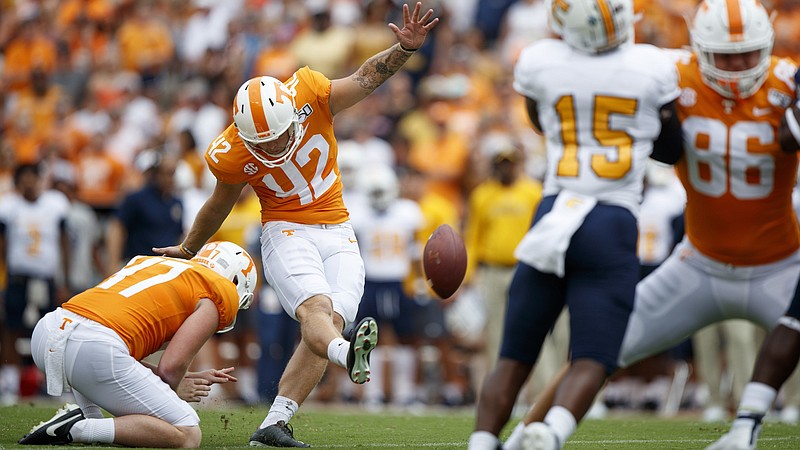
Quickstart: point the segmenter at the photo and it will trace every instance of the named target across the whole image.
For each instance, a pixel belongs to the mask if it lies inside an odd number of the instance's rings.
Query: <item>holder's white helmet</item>
[[[261,76],[246,81],[238,90],[233,103],[233,114],[234,124],[245,146],[257,160],[268,167],[277,167],[289,160],[297,149],[304,134],[304,128],[300,125],[293,95],[281,81],[269,76]],[[263,144],[277,139],[286,132],[290,132],[289,141],[285,147],[274,153],[259,148],[259,144]]]
[[[626,42],[632,40],[634,19],[633,0],[547,0],[548,22],[552,30],[568,44],[574,48],[589,53],[600,53],[613,49]]]
[[[697,56],[704,82],[725,98],[746,98],[754,94],[766,80],[771,63],[770,59],[774,40],[774,33],[771,20],[765,8],[756,0],[705,0],[698,8],[692,23],[690,32],[692,47]],[[746,53],[752,51],[759,51],[758,63],[754,67],[739,71],[727,71],[716,68],[714,54],[733,54]]]
[[[201,248],[192,260],[198,262],[220,274],[225,278],[233,282],[239,295],[239,310],[249,309],[253,299],[257,281],[257,271],[253,260],[245,250],[232,242],[225,241],[209,242]],[[219,331],[220,334],[229,331],[235,326],[236,318],[230,325]]]
[[[367,196],[370,206],[380,211],[385,211],[390,205],[394,201],[399,197],[399,181],[394,169],[386,165],[381,164],[379,165],[367,167],[360,171],[359,176],[359,186],[362,192]]]

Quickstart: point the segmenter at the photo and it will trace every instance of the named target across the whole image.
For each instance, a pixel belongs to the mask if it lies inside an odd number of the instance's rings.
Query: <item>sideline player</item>
[[[263,422],[250,438],[250,446],[309,447],[295,438],[288,422],[319,381],[329,361],[346,368],[352,381],[361,384],[369,380],[369,353],[377,342],[378,334],[375,319],[365,318],[354,327],[353,338],[349,344],[342,336],[342,330],[355,319],[364,286],[364,266],[342,197],[342,186],[336,161],[338,150],[333,127],[333,116],[365,98],[398,70],[424,42],[428,33],[439,21],[430,9],[422,15],[419,1],[412,11],[403,5],[403,28],[388,24],[399,42],[368,59],[356,72],[346,78],[331,80],[305,66],[284,82],[266,76],[253,78],[240,86],[233,103],[233,122],[208,148],[206,160],[217,181],[214,191],[200,210],[186,238],[180,245],[152,250],[157,253],[178,257],[190,257],[220,227],[244,187],[249,183],[258,195],[262,206],[262,259],[267,281],[274,288],[285,311],[300,323],[302,338],[279,383],[279,392]]]
[[[683,132],[684,157],[676,164],[679,177],[687,192],[686,237],[663,264],[637,286],[635,307],[628,324],[619,359],[620,366],[624,367],[671,347],[707,325],[731,318],[747,319],[767,329],[773,328],[787,308],[795,292],[800,272],[798,226],[791,200],[798,160],[794,145],[786,145],[784,112],[795,101],[794,62],[771,55],[774,35],[768,13],[760,3],[748,0],[705,0],[698,8],[691,30],[692,52],[677,52],[681,94],[677,105]]]
[[[186,373],[187,368],[199,350],[215,332],[226,332],[233,328],[238,309],[247,309],[252,301],[256,283],[256,268],[250,256],[237,244],[221,241],[207,244],[189,261],[159,256],[136,256],[123,268],[96,286],[81,293],[40,319],[33,332],[31,343],[34,362],[45,373],[48,393],[57,396],[71,387],[78,404],[63,407],[53,418],[34,427],[19,443],[27,445],[64,445],[72,442],[114,444],[133,447],[196,448],[201,444],[200,419],[187,401],[198,401],[207,395],[211,384],[237,380],[230,373],[233,368]],[[157,366],[141,361],[167,344]],[[101,408],[109,412],[114,418],[104,418]]]
[[[680,157],[680,128],[673,104],[679,94],[675,65],[666,53],[652,46],[633,44],[633,4],[631,0],[592,1],[588,0],[560,0],[549,5],[549,24],[563,40],[541,39],[524,50],[515,69],[514,88],[526,97],[529,115],[535,127],[543,132],[547,143],[547,167],[542,200],[534,218],[534,225],[517,248],[518,263],[511,286],[499,361],[485,381],[480,395],[475,430],[469,439],[469,450],[494,450],[500,445],[498,435],[508,420],[518,394],[537,359],[542,343],[565,305],[569,308],[572,362],[555,395],[554,402],[542,422],[527,426],[526,437],[533,449],[560,449],[573,433],[608,376],[616,370],[618,354],[634,298],[639,269],[636,248],[638,234],[636,217],[641,197],[647,157],[673,164]]]

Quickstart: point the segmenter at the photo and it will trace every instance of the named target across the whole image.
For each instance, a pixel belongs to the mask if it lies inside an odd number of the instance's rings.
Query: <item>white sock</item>
[[[468,450],[495,450],[500,443],[498,437],[487,431],[475,431],[470,436],[468,444]]]
[[[267,416],[262,423],[259,428],[266,428],[267,426],[275,424],[279,421],[283,421],[287,424],[296,412],[299,406],[296,402],[286,397],[280,396],[277,395],[269,411]]]
[[[101,409],[97,405],[92,404],[85,406],[81,406],[81,410],[83,413],[85,418],[90,419],[103,419],[104,417]]]
[[[363,400],[368,404],[376,405],[383,403],[386,398],[384,379],[384,364],[387,359],[391,360],[391,353],[392,347],[385,347],[377,347],[370,353],[370,367],[371,373],[370,378],[370,382],[363,385],[364,389]],[[346,378],[349,382],[349,377]]]
[[[765,415],[773,403],[777,395],[777,391],[771,387],[765,384],[757,382],[748,382],[743,390],[739,407],[737,411],[737,415],[743,414],[745,415],[750,414]],[[752,426],[752,419],[748,418],[738,418],[733,421],[733,426]]]
[[[416,363],[416,353],[414,348],[410,346],[398,346],[394,348],[392,356],[392,374],[393,398],[396,403],[402,405],[412,404],[417,392],[416,385],[417,364]],[[372,370],[371,380],[375,378],[374,370]],[[376,347],[376,349],[372,351],[371,355],[380,348]],[[371,370],[374,366],[371,363]]]
[[[86,419],[75,423],[70,430],[74,442],[83,443],[113,443],[115,436],[114,418],[104,418],[102,419]]]
[[[0,367],[0,394],[9,394],[15,396],[19,395],[21,372],[20,367],[11,365],[5,365]]]
[[[346,369],[347,365],[347,357],[349,350],[350,343],[346,340],[340,337],[334,339],[329,343],[327,351],[328,360]]]
[[[552,429],[559,441],[559,443],[562,447],[575,431],[577,426],[577,421],[571,412],[562,406],[553,406],[548,412],[545,417],[544,422],[546,424]]]
[[[511,435],[508,438],[503,444],[503,450],[522,450],[522,439],[524,435],[525,422],[520,422],[512,431]]]

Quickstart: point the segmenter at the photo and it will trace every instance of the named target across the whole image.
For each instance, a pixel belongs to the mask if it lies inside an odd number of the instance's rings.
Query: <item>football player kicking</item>
[[[345,326],[354,322],[364,287],[364,265],[342,196],[342,185],[337,164],[338,147],[334,134],[333,117],[366,97],[400,69],[424,42],[427,34],[439,21],[430,9],[422,15],[419,1],[411,12],[404,3],[402,28],[388,24],[399,42],[368,59],[356,72],[346,78],[331,80],[305,66],[284,82],[267,76],[253,78],[240,86],[233,103],[233,123],[209,146],[205,158],[217,181],[214,191],[200,210],[184,241],[180,245],[152,250],[173,257],[190,257],[221,225],[245,186],[249,184],[258,195],[262,208],[262,259],[267,281],[274,288],[285,311],[300,323],[302,338],[279,382],[279,391],[266,417],[249,441],[251,446],[309,447],[296,439],[288,423],[323,375],[329,361],[346,368],[352,381],[361,384],[369,380],[369,353],[377,343],[378,333],[374,319],[366,317],[355,326],[350,343],[341,336]]]
[[[187,373],[187,369],[198,351],[215,332],[224,332],[233,328],[238,310],[249,308],[256,283],[256,269],[253,260],[241,247],[229,242],[213,242],[206,245],[190,261],[159,256],[136,256],[123,268],[96,286],[77,295],[39,320],[32,334],[31,344],[34,363],[45,373],[48,394],[58,396],[71,387],[78,405],[65,405],[53,418],[34,427],[18,443],[28,445],[63,445],[71,442],[113,444],[133,447],[196,448],[202,443],[198,414],[186,401],[197,401],[208,395],[211,384],[237,380],[230,373],[234,368]],[[157,366],[141,361],[167,344]],[[104,418],[101,408],[109,412],[114,418]]]
[[[777,326],[770,331],[763,342],[756,360],[751,380],[745,387],[738,408],[736,417],[728,433],[706,449],[711,450],[754,450],[760,433],[761,421],[771,407],[780,389],[795,369],[800,358],[800,283],[795,290],[794,297],[787,312],[778,320]],[[793,107],[786,110],[785,120],[786,126],[781,128],[782,143],[785,149],[796,151],[800,145],[800,106],[796,103]],[[795,76],[795,84],[800,80],[800,71]]]
[[[785,110],[795,101],[794,62],[771,55],[774,35],[769,15],[760,3],[748,0],[705,0],[698,8],[690,29],[693,52],[677,52],[681,94],[677,108],[682,125],[684,155],[675,167],[687,194],[686,217],[686,237],[663,264],[637,286],[635,307],[628,324],[619,359],[620,366],[624,367],[671,347],[709,324],[735,318],[749,320],[767,329],[773,328],[788,306],[795,292],[800,272],[800,244],[797,221],[792,208],[791,195],[798,163],[796,145],[783,138],[786,134]],[[755,388],[751,385],[744,389],[742,400],[751,396]]]
[[[680,127],[675,110],[675,101],[679,94],[677,72],[670,56],[653,46],[633,44],[633,2],[629,0],[560,0],[551,2],[548,9],[550,27],[563,39],[542,39],[523,50],[515,69],[514,89],[526,97],[528,112],[535,127],[544,133],[547,144],[547,165],[542,198],[531,229],[515,251],[519,262],[511,283],[499,360],[481,389],[475,429],[469,440],[469,450],[494,450],[500,447],[498,436],[510,416],[518,394],[537,359],[543,342],[564,307],[569,307],[571,340],[571,364],[542,423],[531,424],[526,434],[532,449],[560,449],[575,430],[608,376],[616,370],[619,350],[633,304],[639,269],[637,254],[637,214],[641,198],[647,157],[674,164],[680,156]]]

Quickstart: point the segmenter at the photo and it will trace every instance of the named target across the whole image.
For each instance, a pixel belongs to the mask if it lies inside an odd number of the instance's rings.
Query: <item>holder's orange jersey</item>
[[[183,323],[194,311],[198,302],[204,298],[210,299],[216,306],[219,313],[218,331],[232,323],[238,311],[238,295],[235,285],[216,272],[196,262],[158,256],[136,256],[125,267],[96,286],[77,295],[62,305],[63,308],[102,324],[115,331],[127,345],[132,356],[139,360],[160,349],[164,343],[171,339]]]
[[[778,129],[785,109],[795,101],[794,74],[797,66],[791,60],[772,57],[768,76],[762,87],[751,97],[735,101],[723,97],[703,82],[696,57],[685,52],[678,62],[681,94],[677,105],[682,124],[685,155],[675,167],[687,193],[686,226],[688,238],[703,254],[728,264],[749,266],[771,263],[788,256],[800,247],[797,220],[792,208],[791,194],[795,182],[798,164],[798,154],[782,152],[778,140]]]
[[[205,158],[211,171],[219,181],[231,184],[250,183],[260,199],[262,224],[271,221],[287,221],[305,224],[335,224],[345,222],[349,217],[342,198],[342,185],[337,164],[338,146],[334,136],[333,121],[329,105],[331,81],[320,73],[303,66],[284,82],[294,99],[302,126],[306,129],[297,151],[288,161],[279,167],[269,168],[260,163],[243,144],[233,123],[216,139],[209,145]]]

